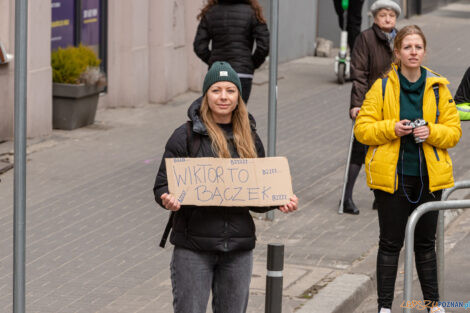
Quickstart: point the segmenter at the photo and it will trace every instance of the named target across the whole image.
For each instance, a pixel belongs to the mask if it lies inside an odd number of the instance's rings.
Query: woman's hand
[[[399,137],[401,137],[409,134],[412,133],[413,129],[411,126],[407,126],[406,124],[411,122],[410,121],[406,119],[400,121],[395,124],[395,134]]]
[[[350,117],[354,120],[356,119],[358,114],[359,114],[360,108],[361,107],[354,107],[350,109]]]
[[[298,209],[298,199],[294,194],[290,199],[289,203],[285,204],[287,205],[281,206],[280,205],[279,210],[284,213],[287,213],[295,211]]]
[[[173,195],[166,193],[164,193],[161,197],[164,207],[169,210],[173,211],[177,211],[181,208],[181,204],[180,203]]]
[[[429,137],[430,131],[428,126],[426,125],[424,126],[418,127],[413,130],[413,133],[414,137],[418,137],[420,139],[424,141],[425,140]]]

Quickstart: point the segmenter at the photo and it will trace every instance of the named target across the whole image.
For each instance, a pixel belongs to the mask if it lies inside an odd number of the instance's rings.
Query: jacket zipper
[[[433,148],[437,161],[440,161],[437,151],[436,147],[433,147]]]
[[[228,231],[228,208],[224,208],[224,232],[223,230],[224,236],[224,250],[227,251],[228,249],[228,235],[227,237]]]
[[[395,173],[394,187],[394,191],[397,191],[398,189],[397,181],[398,173],[398,168],[397,166]]]
[[[374,158],[376,151],[378,147],[374,148],[372,156],[370,161],[368,165],[369,166],[370,180],[370,184],[372,184],[373,183],[372,178],[371,168],[371,164]]]

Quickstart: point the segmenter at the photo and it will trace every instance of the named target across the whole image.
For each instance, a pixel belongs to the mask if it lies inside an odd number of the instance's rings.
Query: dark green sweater
[[[414,83],[409,82],[407,78],[402,75],[400,70],[398,70],[400,85],[400,120],[406,119],[413,121],[419,118],[423,118],[423,113],[422,109],[423,103],[423,99],[426,77],[425,69],[421,67],[421,77]],[[416,144],[412,133],[401,138],[400,156],[398,162],[398,173],[411,176],[420,176],[420,167],[419,152],[420,146]],[[427,175],[426,163],[422,149],[421,150],[421,166],[422,176]]]

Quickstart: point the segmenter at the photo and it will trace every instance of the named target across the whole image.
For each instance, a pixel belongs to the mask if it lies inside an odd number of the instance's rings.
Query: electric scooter
[[[339,84],[343,84],[348,77],[349,79],[350,71],[350,57],[347,53],[348,42],[348,34],[346,28],[348,16],[349,0],[342,0],[342,7],[344,11],[343,22],[343,28],[341,32],[340,43],[340,50],[338,55],[335,59],[335,71],[337,78]]]

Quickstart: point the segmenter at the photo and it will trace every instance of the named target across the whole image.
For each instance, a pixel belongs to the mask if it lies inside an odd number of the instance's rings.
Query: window
[[[52,0],[51,47],[52,50],[62,47],[73,45],[77,46],[81,43],[93,49],[102,61],[101,66],[103,71],[106,72],[107,64],[107,0]]]

